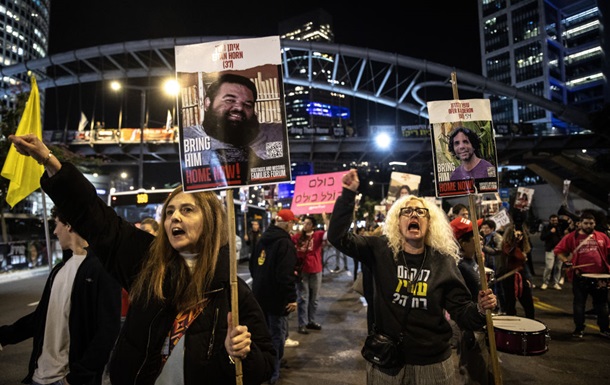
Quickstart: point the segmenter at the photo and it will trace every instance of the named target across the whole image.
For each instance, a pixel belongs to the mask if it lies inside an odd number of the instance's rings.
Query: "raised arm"
[[[62,167],[61,163],[38,137],[32,134],[28,134],[21,136],[9,135],[9,139],[14,145],[17,152],[25,156],[30,156],[40,164],[44,166],[49,177],[55,175]]]
[[[138,229],[130,223],[124,220],[98,196],[95,188],[75,166],[69,163],[62,164],[51,152],[44,143],[34,135],[29,134],[22,136],[8,136],[10,140],[20,154],[32,157],[45,167],[46,173],[41,179],[41,185],[44,190],[65,215],[72,226],[89,244],[110,274],[119,280],[124,287],[128,288],[150,244],[154,238],[152,235]]]

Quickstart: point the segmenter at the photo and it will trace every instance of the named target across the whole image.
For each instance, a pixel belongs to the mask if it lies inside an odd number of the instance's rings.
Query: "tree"
[[[27,101],[30,93],[21,93],[16,96],[16,106],[13,110],[3,105],[0,111],[0,158],[3,159],[0,169],[4,166],[4,161],[6,160],[11,144],[8,139],[8,136],[15,133],[21,116],[22,116]],[[6,243],[8,240],[7,228],[4,213],[7,207],[6,196],[10,181],[0,176],[0,224],[2,235],[2,241]]]
[[[14,102],[15,106],[13,109],[3,105],[0,110],[0,158],[2,162],[0,165],[0,170],[4,166],[11,144],[8,137],[16,132],[18,126],[29,97],[29,92],[22,92],[17,94]],[[102,161],[100,158],[87,158],[70,151],[66,145],[48,145],[49,148],[60,161],[68,161],[74,164],[82,171],[86,173],[97,171]],[[4,243],[8,242],[7,228],[4,214],[8,207],[6,200],[6,196],[10,182],[7,178],[0,177],[0,225],[2,238],[1,239]]]

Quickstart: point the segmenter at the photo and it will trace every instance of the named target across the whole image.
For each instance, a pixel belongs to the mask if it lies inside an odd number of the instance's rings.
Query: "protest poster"
[[[346,172],[336,172],[331,173],[296,176],[293,200],[290,208],[295,215],[306,215],[326,213],[331,213],[337,198],[341,195],[342,189],[342,178]]]
[[[486,194],[481,198],[483,198],[479,203],[477,200],[477,206],[481,208],[480,216],[486,218],[484,217],[492,216],[499,212],[502,208],[502,201],[499,193],[494,193],[490,194]]]
[[[497,212],[497,213],[490,217],[496,224],[498,230],[499,229],[503,228],[505,226],[509,225],[511,222],[511,218],[506,209],[502,209]]]
[[[522,187],[518,187],[514,202],[513,207],[521,211],[526,211],[530,208],[535,190],[531,188]]]
[[[175,47],[176,65],[176,76],[180,86],[178,101],[180,114],[179,125],[179,141],[182,183],[185,191],[209,190],[252,185],[273,184],[291,180],[291,175],[281,65],[281,56],[279,36],[261,38],[226,40],[180,46]]]
[[[405,194],[414,195],[418,195],[420,180],[421,182],[421,176],[413,174],[398,172],[392,172],[390,176],[390,182],[388,190],[388,194],[386,198],[386,203],[391,206],[400,196]]]
[[[431,127],[434,169],[437,197],[457,196],[487,192],[494,192],[498,190],[497,154],[489,99],[469,99],[467,100],[449,100],[428,102],[428,109]]]

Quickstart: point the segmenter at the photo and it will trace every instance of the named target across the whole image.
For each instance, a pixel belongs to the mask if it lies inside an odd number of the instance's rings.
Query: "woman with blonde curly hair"
[[[353,169],[345,174],[342,180],[343,190],[335,205],[328,231],[328,240],[339,250],[371,269],[374,278],[375,294],[373,303],[375,319],[373,332],[390,337],[398,346],[399,363],[389,367],[367,362],[367,384],[443,384],[457,383],[457,373],[451,358],[451,340],[453,332],[445,314],[445,309],[462,329],[478,330],[486,325],[485,310],[495,308],[497,300],[490,289],[480,292],[476,303],[472,301],[470,293],[457,266],[459,247],[453,235],[453,231],[445,214],[441,209],[425,200],[412,195],[406,195],[396,201],[387,214],[383,234],[376,236],[357,235],[349,231],[359,182],[357,171]]]

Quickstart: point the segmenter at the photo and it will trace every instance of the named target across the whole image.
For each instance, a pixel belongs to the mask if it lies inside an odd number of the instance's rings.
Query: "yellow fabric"
[[[44,171],[44,167],[31,157],[22,155],[17,152],[14,146],[11,146],[1,172],[2,177],[10,180],[6,201],[12,208],[18,203],[40,187],[40,177]],[[17,129],[16,134],[18,136],[29,134],[33,134],[42,140],[42,132],[39,91],[34,75],[31,78],[31,91],[24,112]]]

